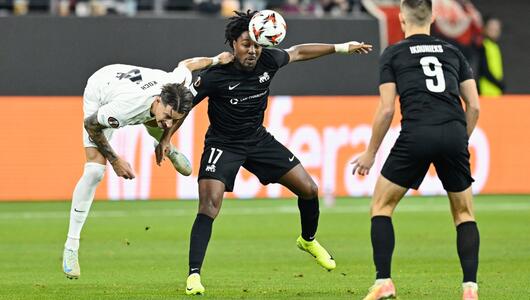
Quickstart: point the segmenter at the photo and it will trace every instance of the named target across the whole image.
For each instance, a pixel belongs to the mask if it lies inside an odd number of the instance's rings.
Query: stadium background
[[[213,55],[228,48],[223,43],[224,20],[219,16],[189,12],[131,18],[116,16],[93,18],[60,17],[32,11],[27,16],[13,17],[10,4],[26,0],[0,0],[0,229],[0,299],[184,299],[190,232],[197,210],[197,201],[178,201],[195,198],[197,169],[191,177],[177,176],[168,161],[161,168],[153,165],[153,145],[141,126],[119,129],[112,144],[134,164],[138,177],[133,181],[123,182],[109,169],[97,193],[97,199],[179,199],[175,201],[95,201],[81,238],[82,279],[68,282],[61,270],[61,255],[68,226],[71,192],[83,170],[81,94],[87,77],[101,66],[118,62],[136,64],[169,70],[181,59],[201,55]],[[320,185],[321,199],[318,240],[331,250],[339,266],[333,273],[319,268],[310,256],[300,252],[294,244],[300,228],[298,206],[290,194],[274,185],[263,187],[245,171],[238,178],[238,188],[224,204],[214,230],[202,274],[207,291],[204,298],[219,299],[362,299],[373,280],[369,209],[373,181],[398,130],[399,119],[397,115],[369,178],[350,177],[350,159],[365,148],[377,100],[377,64],[382,38],[380,23],[371,15],[353,11],[340,17],[286,16],[290,29],[282,47],[305,42],[340,42],[352,39],[374,43],[376,51],[364,57],[335,55],[285,67],[275,78],[265,124],[296,153]],[[484,194],[473,199],[481,234],[479,280],[481,299],[527,299],[529,294],[530,246],[530,186],[528,178],[530,143],[528,136],[530,103],[528,16],[528,0],[472,0],[483,14],[496,14],[504,24],[501,42],[507,86],[507,96],[481,99],[481,118],[470,145],[476,193]],[[403,200],[392,220],[396,230],[396,249],[392,268],[400,299],[459,300],[461,272],[455,249],[455,233],[446,196],[426,196],[443,192],[432,171],[418,192]],[[197,166],[207,124],[204,101],[173,140]],[[29,0],[31,6],[56,0]],[[285,201],[260,197],[289,197]]]
[[[81,95],[87,78],[100,67],[112,63],[134,64],[169,70],[181,59],[194,56],[211,56],[228,49],[224,42],[224,18],[193,15],[184,17],[180,15],[152,18],[86,18],[42,16],[0,18],[0,35],[8,42],[0,44],[0,69],[4,75],[0,83],[1,139],[14,146],[3,147],[0,159],[0,200],[68,200],[81,172],[84,159],[81,144]],[[320,186],[320,192],[338,196],[361,196],[371,194],[377,172],[366,178],[349,176],[351,159],[364,149],[369,137],[371,121],[377,101],[377,60],[381,50],[380,23],[367,14],[350,17],[314,19],[305,17],[288,17],[289,31],[282,47],[305,42],[339,42],[353,39],[374,44],[375,52],[366,56],[346,56],[334,55],[317,60],[288,66],[277,75],[271,89],[272,98],[267,113],[266,123],[270,131],[296,153]],[[505,18],[503,45],[508,93],[517,95],[481,99],[482,109],[478,129],[470,140],[473,174],[477,181],[474,187],[474,193],[530,193],[524,171],[530,169],[530,160],[526,155],[530,150],[530,143],[527,136],[530,86],[526,73],[530,68],[527,52],[529,40],[520,37],[528,19]],[[167,162],[161,169],[155,165],[151,141],[140,126],[120,129],[113,142],[114,147],[134,163],[138,178],[130,183],[117,178],[110,167],[96,195],[97,199],[196,199],[196,169],[190,177],[177,176]],[[200,158],[207,121],[205,111],[207,106],[201,103],[174,138],[174,142],[190,159],[195,168]],[[275,185],[263,188],[254,176],[245,171],[238,176],[235,192],[227,197],[249,198],[256,197],[284,197],[290,194]],[[430,195],[444,193],[432,169],[419,191],[411,194]],[[476,5],[485,10],[496,9],[496,14],[519,13],[513,8],[524,7],[524,1],[513,1],[510,9],[488,1],[477,1]],[[379,169],[398,132],[399,119],[396,115],[391,132],[380,152],[375,168]]]

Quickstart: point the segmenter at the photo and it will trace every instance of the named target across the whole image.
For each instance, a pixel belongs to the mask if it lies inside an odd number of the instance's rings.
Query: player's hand
[[[372,45],[368,44],[366,44],[363,42],[360,43],[355,41],[352,41],[348,42],[348,46],[349,44],[348,53],[350,54],[354,53],[357,54],[366,54],[372,51]]]
[[[162,140],[161,140],[157,146],[156,145],[155,152],[156,162],[158,166],[160,166],[162,161],[165,159],[165,155],[170,151],[170,143],[166,141]]]
[[[350,164],[354,164],[353,165],[352,175],[355,175],[356,171],[360,176],[368,175],[370,169],[373,165],[375,160],[375,154],[365,151]]]
[[[130,164],[126,161],[119,157],[115,161],[111,163],[112,166],[117,175],[126,179],[134,179],[135,177],[134,172]]]
[[[228,52],[223,52],[217,55],[217,56],[219,60],[219,64],[222,65],[227,64],[233,61],[234,60],[234,56],[232,53]]]

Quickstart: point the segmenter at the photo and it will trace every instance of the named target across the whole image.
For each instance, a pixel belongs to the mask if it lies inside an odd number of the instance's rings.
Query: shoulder
[[[402,41],[398,43],[390,46],[386,48],[383,52],[380,57],[380,62],[382,63],[389,62],[404,46],[404,41]]]
[[[446,41],[436,38],[436,41],[440,43],[444,49],[445,49],[449,50],[449,54],[454,54],[459,57],[462,58],[464,57],[463,53],[454,45]]]
[[[286,50],[277,48],[263,48],[262,51],[260,58],[260,63],[261,63],[266,66],[273,68],[279,68],[287,64],[288,63],[290,58],[288,53]]]

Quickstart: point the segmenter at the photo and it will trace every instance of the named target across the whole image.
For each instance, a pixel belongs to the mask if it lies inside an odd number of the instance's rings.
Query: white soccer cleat
[[[473,282],[466,282],[462,284],[463,292],[462,300],[478,300],[478,287],[477,283]]]
[[[192,168],[190,163],[186,156],[181,153],[172,145],[170,145],[170,150],[166,155],[166,156],[171,162],[176,170],[181,174],[185,176],[189,176],[192,172]],[[156,140],[154,143],[155,149],[158,145],[158,143]]]
[[[66,275],[67,278],[72,279],[78,279],[80,276],[80,268],[78,260],[78,251],[76,251],[65,248],[63,254],[63,264],[62,262],[63,271]]]
[[[389,278],[387,279],[381,279],[377,280],[374,284],[369,290],[368,295],[362,300],[375,300],[392,299],[396,299],[396,292],[395,287],[391,279]]]

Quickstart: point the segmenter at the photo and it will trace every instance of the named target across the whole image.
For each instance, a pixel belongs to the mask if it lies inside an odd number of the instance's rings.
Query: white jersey
[[[116,128],[128,125],[140,124],[155,119],[151,115],[150,110],[155,96],[160,95],[163,85],[170,83],[182,83],[187,87],[190,85],[192,78],[191,72],[185,67],[178,67],[172,72],[167,72],[160,70],[121,64],[112,64],[104,67],[96,72],[89,78],[85,92],[85,109],[85,118],[97,111],[97,119],[100,124],[107,127]]]

